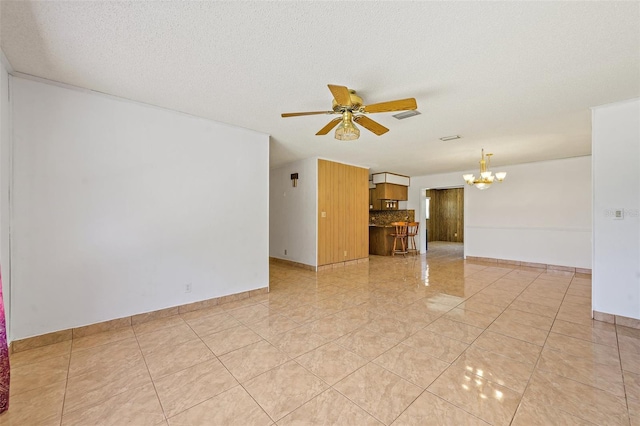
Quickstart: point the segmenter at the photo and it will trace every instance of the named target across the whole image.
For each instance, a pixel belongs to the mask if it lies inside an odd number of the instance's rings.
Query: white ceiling
[[[640,2],[198,2],[166,1],[17,2],[2,0],[0,44],[15,71],[184,112],[271,134],[271,168],[299,159],[317,156],[402,174],[419,175],[476,168],[481,147],[493,153],[495,166],[591,154],[590,107],[640,96]],[[380,138],[362,128],[359,141],[337,142],[332,135],[314,136],[334,116],[279,117],[282,112],[328,110],[332,104],[328,83],[353,87],[367,104],[415,96],[421,115],[398,122],[390,113],[369,116],[391,130]],[[458,133],[463,139],[444,143],[438,138]]]

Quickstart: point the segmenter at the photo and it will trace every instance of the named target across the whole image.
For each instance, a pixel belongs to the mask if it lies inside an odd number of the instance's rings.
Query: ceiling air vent
[[[411,117],[422,114],[419,111],[415,110],[410,110],[404,112],[393,115],[393,117],[399,120],[405,119]]]
[[[440,140],[443,141],[449,141],[459,139],[462,137],[458,135],[453,135],[451,136],[441,137]]]

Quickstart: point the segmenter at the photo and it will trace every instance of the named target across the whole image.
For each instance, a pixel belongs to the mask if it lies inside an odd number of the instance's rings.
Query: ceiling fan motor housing
[[[356,111],[363,105],[363,101],[361,97],[357,95],[355,90],[349,89],[351,103],[351,107],[347,106],[338,104],[334,98],[332,102],[332,107],[333,111],[338,112],[342,112],[346,110],[352,111]]]

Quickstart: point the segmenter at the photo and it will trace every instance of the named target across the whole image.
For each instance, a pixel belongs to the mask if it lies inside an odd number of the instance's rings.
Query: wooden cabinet
[[[375,188],[376,192],[377,199],[382,200],[391,200],[404,201],[408,200],[408,187],[400,185],[388,183],[378,183]]]
[[[391,234],[396,231],[394,226],[369,226],[369,254],[388,256],[391,254],[393,245],[393,237]]]
[[[378,183],[375,189],[370,189],[370,205],[373,205],[373,210],[398,210],[398,203],[395,203],[393,207],[387,207],[387,200],[402,201],[408,200],[408,187],[401,185],[386,183]]]

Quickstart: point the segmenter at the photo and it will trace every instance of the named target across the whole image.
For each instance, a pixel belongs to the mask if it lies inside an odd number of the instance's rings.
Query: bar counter
[[[390,235],[395,232],[395,226],[389,225],[385,225],[369,224],[369,254],[378,255],[390,256],[392,251],[393,243],[393,237]]]

